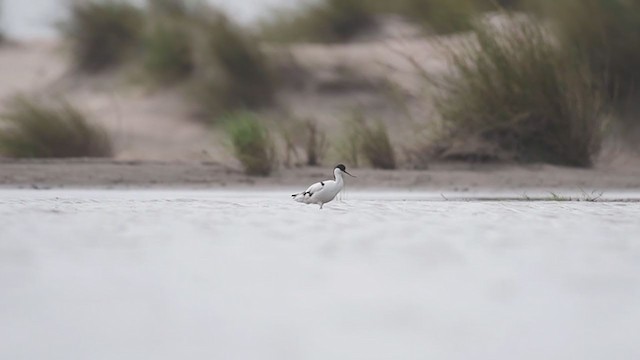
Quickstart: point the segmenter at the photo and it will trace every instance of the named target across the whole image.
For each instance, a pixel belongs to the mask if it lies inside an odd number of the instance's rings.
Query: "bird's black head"
[[[342,170],[340,171],[352,177],[357,177],[353,175],[346,171],[346,169],[345,165],[341,164],[339,164],[334,168],[336,169]]]

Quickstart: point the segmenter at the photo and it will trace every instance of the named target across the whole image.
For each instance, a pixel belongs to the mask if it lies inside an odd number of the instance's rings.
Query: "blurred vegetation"
[[[196,69],[194,36],[203,20],[210,12],[200,1],[168,0],[147,0],[147,11],[145,15],[148,23],[143,39],[143,68],[150,79],[152,83],[165,84],[175,83],[189,79]]]
[[[445,123],[453,136],[462,137],[479,136],[486,140],[499,145],[502,149],[514,154],[516,159],[522,161],[539,161],[572,166],[589,166],[592,162],[592,156],[599,150],[603,133],[604,105],[600,90],[585,65],[576,62],[550,40],[549,36],[541,26],[529,21],[518,21],[514,19],[508,32],[488,26],[478,26],[476,30],[477,41],[469,41],[463,51],[453,51],[451,59],[455,74],[446,77],[439,82],[444,94],[439,97],[437,105]]]
[[[474,14],[476,13],[477,8],[476,3],[471,0],[402,0],[395,2],[388,2],[385,6],[389,12],[396,12],[432,31],[440,34],[444,34],[470,30]]]
[[[262,37],[271,41],[280,42],[311,41],[316,42],[340,42],[349,40],[362,31],[372,26],[374,19],[374,13],[369,0],[323,0],[295,10],[281,10],[274,14],[273,18],[263,24],[260,30]]]
[[[359,167],[361,162],[360,138],[359,137],[360,124],[364,121],[362,113],[355,110],[350,116],[345,118],[342,125],[341,137],[333,144],[338,160],[349,163],[353,167]]]
[[[276,164],[275,149],[274,143],[267,128],[254,114],[246,112],[240,112],[228,116],[225,122],[227,133],[231,141],[235,157],[238,159],[243,166],[246,173],[253,176],[267,176],[272,172]]]
[[[79,70],[87,72],[97,72],[121,64],[139,45],[145,19],[142,10],[123,1],[111,0],[89,0],[71,3],[71,15],[68,21],[61,26],[64,36],[69,42],[74,63]]]
[[[0,0],[0,46],[4,44],[6,41],[6,37],[4,32],[3,23],[3,1]]]
[[[378,122],[374,125],[369,125],[364,122],[360,124],[361,133],[360,136],[360,147],[362,153],[372,167],[382,169],[396,169],[396,160],[394,150],[389,138],[387,130],[382,122]]]
[[[337,145],[336,149],[340,158],[348,162],[355,167],[359,166],[361,158],[366,160],[371,167],[382,169],[394,169],[397,167],[395,153],[386,128],[382,122],[377,122],[373,125],[369,124],[361,112],[356,111],[350,117],[345,120],[344,127],[344,138]]]
[[[147,0],[148,7],[153,15],[156,16],[179,18],[184,18],[193,14],[196,9],[202,5],[200,1],[178,0]]]
[[[547,1],[546,8],[548,16],[554,21],[563,45],[578,55],[585,57],[591,68],[595,77],[606,82],[609,98],[614,101],[619,100],[625,101],[630,97],[637,99],[640,94],[640,1],[614,0],[565,0],[561,1]]]
[[[286,167],[297,165],[317,166],[321,165],[327,152],[329,145],[327,138],[326,132],[319,126],[317,121],[310,119],[305,120],[295,119],[290,119],[288,126],[281,126],[281,133],[285,148],[283,162]],[[304,162],[300,162],[300,148],[305,156]]]
[[[318,127],[317,122],[309,120],[304,123],[306,130],[306,145],[305,149],[307,157],[307,166],[316,166],[320,165],[326,152],[328,146],[326,134]]]
[[[270,20],[263,23],[260,31],[266,40],[277,42],[303,42],[307,41],[331,43],[348,41],[376,25],[376,16],[382,14],[397,14],[420,25],[426,29],[439,34],[446,34],[471,30],[474,16],[483,11],[501,9],[515,9],[523,6],[524,0],[398,0],[394,1],[376,0],[323,0],[296,10],[286,10],[282,9],[275,13]]]
[[[485,10],[493,10],[502,9],[506,10],[519,9],[527,9],[531,7],[531,2],[537,2],[537,0],[475,0],[474,2],[478,9]]]
[[[91,123],[84,114],[67,102],[62,102],[51,104],[46,104],[38,100],[20,97],[11,102],[6,112],[0,115],[1,124],[0,129],[0,154],[10,157],[21,158],[107,157],[112,155],[112,145],[109,137],[105,130]]]
[[[273,103],[276,86],[274,74],[257,40],[252,37],[240,27],[234,24],[223,14],[218,14],[214,18],[207,21],[203,26],[204,35],[198,49],[200,62],[197,71],[196,81],[197,97],[201,105],[212,114],[217,115],[239,109],[254,109]]]
[[[138,8],[119,0],[90,0],[72,3],[70,20],[62,26],[64,34],[72,46],[71,52],[78,69],[87,72],[97,72],[124,63],[132,52],[136,51],[142,68],[150,82],[164,85],[188,80],[194,89],[194,98],[202,108],[215,117],[230,111],[256,108],[269,104],[273,101],[276,82],[271,68],[257,41],[243,28],[235,24],[219,11],[199,1],[188,2],[176,0],[148,0],[146,8]]]
[[[520,161],[538,161],[577,166],[590,166],[604,136],[604,120],[612,107],[622,113],[623,104],[637,104],[640,94],[640,1],[623,0],[319,0],[296,10],[278,12],[259,29],[261,38],[278,42],[310,41],[327,43],[350,41],[376,26],[381,14],[397,14],[418,24],[431,33],[444,34],[468,31],[469,41],[460,49],[457,41],[451,53],[452,74],[437,80],[439,91],[436,101],[448,138],[479,137]],[[275,94],[281,84],[259,42],[248,30],[233,22],[222,13],[200,1],[147,0],[147,8],[137,8],[119,0],[90,0],[72,3],[70,20],[62,27],[70,43],[77,69],[87,72],[96,72],[124,63],[133,52],[150,79],[163,85],[186,81],[194,91],[190,97],[212,117],[235,113],[227,119],[229,136],[237,143],[236,153],[250,174],[267,174],[273,164],[273,144],[263,125],[252,115],[237,110],[255,110],[275,103]],[[393,168],[398,164],[386,129],[381,123],[369,124],[358,114],[345,123],[345,139],[334,145],[342,161],[356,165],[362,160],[378,168]],[[304,149],[308,165],[320,164],[327,146],[325,135],[315,123],[309,122],[285,139],[288,151]],[[499,13],[511,22],[500,30],[477,20],[486,11],[509,10]],[[245,144],[258,144],[268,158],[253,162],[259,152]],[[509,16],[511,10],[532,13],[536,16]],[[255,170],[256,163],[269,164],[269,170]],[[294,143],[291,136],[304,137],[306,144]]]
[[[183,80],[188,79],[194,71],[195,67],[193,51],[193,45],[190,38],[189,29],[180,22],[169,20],[161,19],[155,21],[144,36],[143,43],[144,54],[143,55],[143,67],[149,78],[158,83],[172,83]]]

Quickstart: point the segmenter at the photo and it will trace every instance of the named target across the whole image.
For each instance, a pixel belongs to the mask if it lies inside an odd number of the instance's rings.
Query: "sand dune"
[[[124,184],[147,186],[155,185],[256,184],[273,186],[308,180],[330,173],[319,169],[282,169],[271,179],[251,179],[241,175],[220,128],[199,117],[187,91],[179,87],[151,90],[135,80],[136,69],[126,69],[91,77],[76,75],[71,72],[61,44],[54,41],[41,41],[0,46],[0,110],[12,96],[21,93],[63,97],[78,105],[111,132],[115,141],[115,157],[110,161],[72,160],[38,161],[15,161],[7,159],[0,162],[0,185],[37,186],[106,186]],[[419,144],[428,123],[437,118],[426,92],[430,91],[422,76],[423,71],[434,73],[446,71],[447,63],[441,45],[461,40],[462,36],[426,38],[413,28],[396,23],[390,17],[388,25],[354,43],[339,45],[302,44],[285,47],[265,45],[265,50],[285,77],[285,85],[278,95],[278,106],[262,111],[275,133],[293,117],[316,120],[331,139],[340,136],[344,117],[355,109],[387,124],[400,156],[409,147]],[[405,170],[392,173],[362,169],[366,175],[357,182],[362,186],[473,188],[478,187],[556,187],[631,188],[640,186],[639,157],[617,146],[606,146],[593,170],[578,170],[544,166],[482,165],[465,164],[431,165],[427,172]],[[340,160],[330,153],[326,165]]]

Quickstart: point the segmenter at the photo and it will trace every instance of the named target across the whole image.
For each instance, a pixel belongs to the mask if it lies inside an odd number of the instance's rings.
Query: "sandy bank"
[[[214,120],[203,116],[187,84],[154,89],[141,78],[141,69],[133,65],[94,76],[79,75],[72,71],[62,43],[54,41],[30,41],[0,47],[0,112],[15,95],[24,94],[67,99],[108,130],[114,142],[114,159],[121,161],[210,161],[233,165],[233,159],[224,143],[224,133]],[[276,67],[282,72],[284,86],[278,91],[276,105],[260,111],[276,138],[297,119],[314,119],[330,139],[338,138],[342,131],[345,119],[357,109],[373,119],[387,123],[394,143],[418,142],[414,134],[430,120],[421,101],[417,101],[423,84],[408,58],[408,54],[431,69],[442,65],[443,60],[433,42],[423,38],[413,38],[401,41],[386,40],[340,45],[301,44],[283,48],[265,46]],[[391,93],[390,84],[394,85],[395,93]],[[414,118],[406,115],[409,110]]]
[[[298,188],[330,176],[331,168],[308,168],[280,169],[273,176],[265,178],[247,177],[239,170],[214,162],[152,162],[146,161],[122,162],[107,160],[39,160],[35,161],[0,161],[0,185],[4,187],[31,188],[70,187],[181,187],[193,188],[246,187]],[[458,191],[534,189],[583,189],[587,191],[613,189],[623,190],[640,188],[640,167],[619,167],[615,169],[603,166],[588,170],[541,165],[518,166],[510,165],[478,165],[454,163],[432,165],[428,170],[405,170],[387,171],[368,169],[352,169],[358,178],[349,180],[349,188],[354,189],[381,188],[398,189],[420,189]]]

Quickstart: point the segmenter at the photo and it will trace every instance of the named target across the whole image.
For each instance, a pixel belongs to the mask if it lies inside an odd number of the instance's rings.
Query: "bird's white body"
[[[334,174],[335,180],[327,180],[315,183],[309,187],[306,191],[292,195],[292,196],[295,201],[307,204],[318,204],[322,210],[324,204],[333,200],[339,192],[343,190],[344,186],[343,171],[339,168],[334,168]]]

